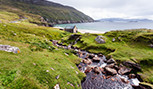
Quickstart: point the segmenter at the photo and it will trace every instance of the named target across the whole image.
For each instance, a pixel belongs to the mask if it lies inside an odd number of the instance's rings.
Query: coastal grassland
[[[70,33],[64,32],[54,28],[44,27],[39,26],[32,24],[24,22],[22,23],[0,23],[0,44],[9,45],[17,47],[21,50],[21,53],[17,54],[0,51],[0,89],[31,89],[44,89],[48,88],[51,89],[57,84],[59,84],[62,89],[80,89],[81,87],[81,81],[85,76],[84,74],[80,72],[76,66],[76,64],[80,63],[80,59],[74,55],[71,51],[63,49],[58,48],[54,47],[50,41],[51,40],[58,40],[65,36],[70,35]],[[59,75],[59,79],[55,78]],[[65,55],[66,52],[69,55]],[[70,84],[66,84],[69,82]],[[69,85],[73,84],[73,86]]]
[[[142,72],[139,72],[139,73],[145,81],[153,84],[153,69],[152,71],[153,65],[153,48],[149,47],[149,45],[153,43],[153,30],[143,29],[137,29],[133,30],[115,31],[111,31],[104,34],[88,34],[90,33],[83,34],[77,44],[74,45],[74,47],[77,47],[90,52],[93,53],[101,53],[107,56],[108,57],[110,56],[116,60],[118,60],[122,62],[125,61],[131,61],[140,64],[142,68]],[[104,36],[106,43],[102,44],[98,44],[95,40],[95,38],[99,35]],[[67,45],[73,41],[71,40],[67,40],[70,38],[65,38],[63,42],[64,42],[65,45]],[[115,38],[115,40],[113,43],[113,38]]]

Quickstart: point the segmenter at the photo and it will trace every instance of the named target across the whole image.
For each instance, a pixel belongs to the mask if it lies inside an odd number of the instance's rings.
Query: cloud
[[[153,8],[152,10],[153,6],[153,0],[51,0],[49,1],[57,2],[62,4],[67,5],[74,7],[79,10],[95,19],[108,18],[146,18],[153,19]]]

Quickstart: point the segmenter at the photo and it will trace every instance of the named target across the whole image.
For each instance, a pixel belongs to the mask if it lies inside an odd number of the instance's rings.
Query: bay
[[[79,31],[83,33],[87,32],[90,33],[102,33],[114,30],[120,30],[135,29],[153,29],[153,21],[146,21],[130,22],[126,21],[114,22],[105,21],[103,22],[99,22],[85,23],[81,23],[65,24],[59,24],[55,25],[55,27],[62,28],[64,28],[68,26],[68,27],[70,26],[74,26],[76,25]]]

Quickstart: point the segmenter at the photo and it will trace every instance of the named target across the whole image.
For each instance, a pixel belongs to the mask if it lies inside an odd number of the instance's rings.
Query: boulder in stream
[[[116,75],[117,73],[118,72],[114,69],[109,67],[105,67],[105,69],[107,73],[107,74]]]

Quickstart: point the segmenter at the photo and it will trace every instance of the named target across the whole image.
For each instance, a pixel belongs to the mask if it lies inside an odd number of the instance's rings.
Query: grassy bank
[[[57,29],[45,27],[41,27],[33,24],[25,23],[1,23],[0,26],[0,44],[9,45],[17,47],[19,47],[21,51],[21,53],[17,54],[0,51],[0,89],[31,89],[42,89],[47,88],[51,89],[57,84],[59,84],[62,89],[68,88],[66,89],[72,89],[81,88],[80,83],[81,85],[81,81],[84,76],[77,68],[76,66],[80,61],[80,59],[67,50],[56,48],[49,40],[57,39],[55,40],[61,39],[61,38],[70,34],[59,30]],[[56,79],[57,76],[59,76],[59,79]],[[67,52],[68,56],[64,54]],[[69,85],[72,84],[73,86]],[[70,84],[67,83],[69,82]]]
[[[145,81],[153,84],[153,70],[152,72],[153,64],[153,48],[150,48],[148,45],[152,44],[153,36],[153,32],[152,30],[144,29],[136,29],[134,30],[116,31],[106,32],[108,33],[102,34],[82,34],[82,35],[79,42],[76,44],[74,46],[93,53],[101,53],[107,56],[112,56],[115,60],[126,61],[131,61],[140,64],[142,68],[142,72],[139,73]],[[98,44],[95,40],[95,38],[99,35],[104,36],[106,43],[102,44]],[[72,42],[74,41],[72,40],[67,40],[70,38],[68,37],[63,41],[65,45],[67,45]],[[115,39],[115,41],[114,42],[111,40]]]

